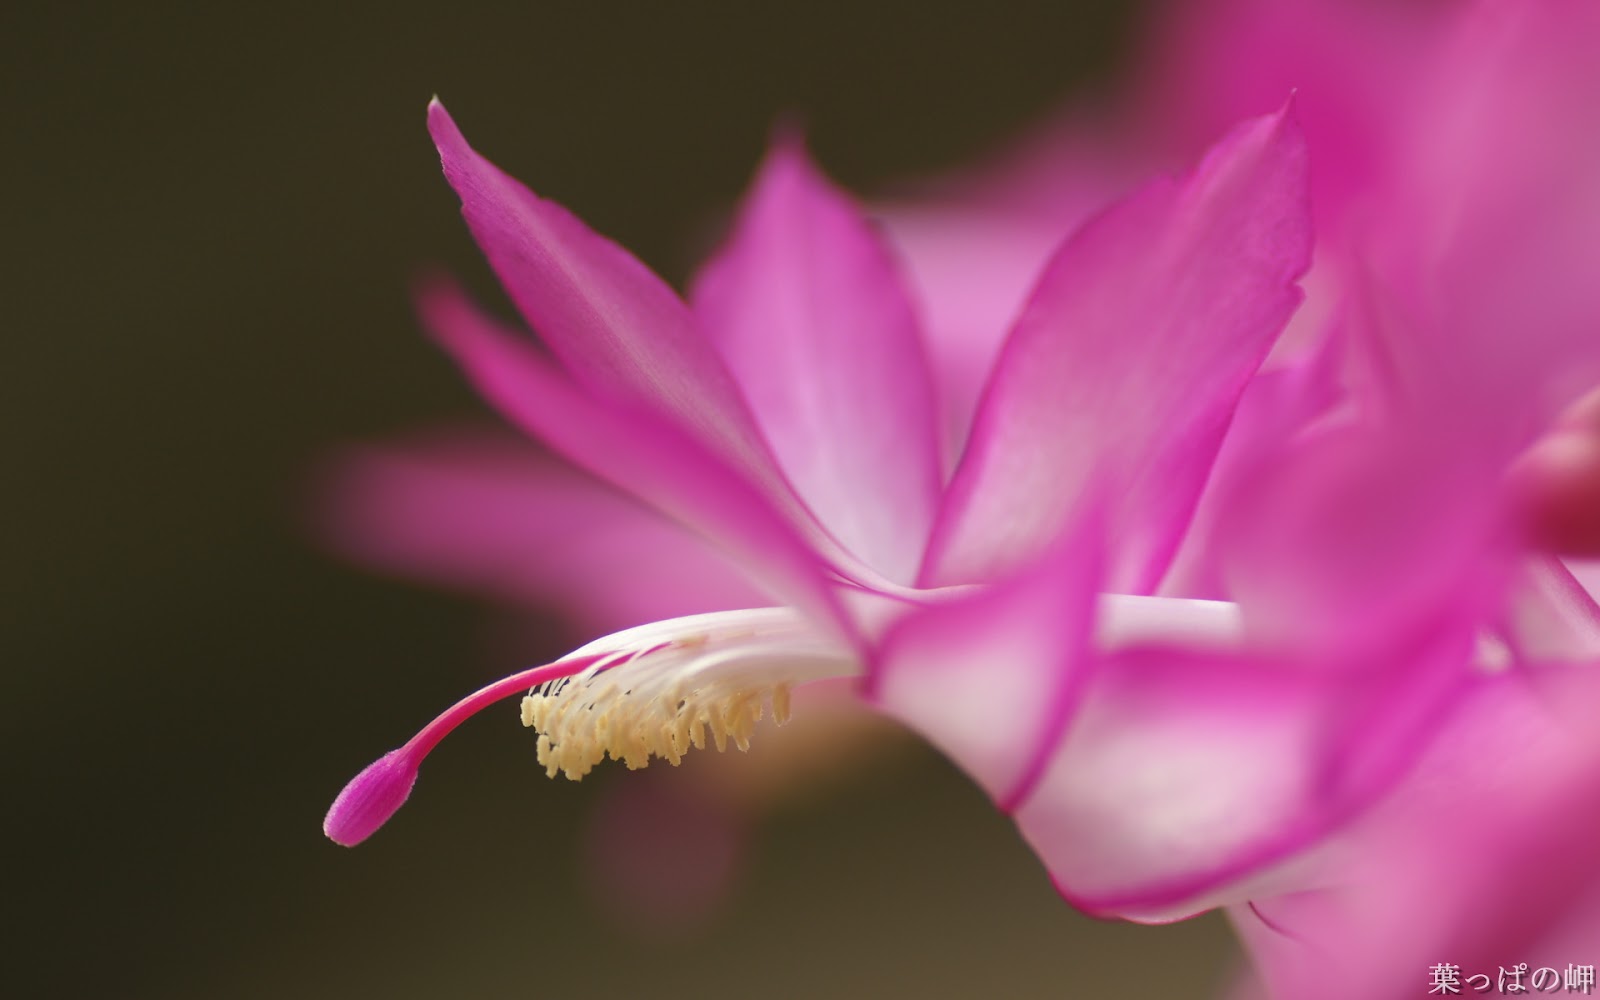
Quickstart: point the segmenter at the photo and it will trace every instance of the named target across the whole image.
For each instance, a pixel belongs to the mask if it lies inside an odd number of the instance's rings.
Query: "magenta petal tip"
[[[383,756],[362,771],[344,787],[331,806],[324,821],[323,830],[330,839],[343,846],[352,847],[364,841],[380,828],[407,800],[418,774],[418,767],[411,754],[396,749]]]

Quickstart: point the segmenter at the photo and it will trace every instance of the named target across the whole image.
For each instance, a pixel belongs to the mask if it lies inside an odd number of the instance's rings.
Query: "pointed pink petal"
[[[482,395],[512,422],[587,471],[644,501],[717,545],[773,595],[830,623],[844,620],[819,558],[759,491],[739,472],[670,424],[642,412],[596,400],[580,390],[528,346],[476,310],[453,286],[436,285],[421,294],[418,309],[442,345],[453,354]]]
[[[428,126],[440,154],[446,177],[461,198],[463,216],[518,309],[577,380],[591,391],[666,414],[689,433],[776,491],[779,476],[736,385],[717,354],[696,328],[688,309],[666,284],[622,248],[594,232],[560,206],[539,197],[474,152],[444,108],[436,99],[428,109]]]
[[[1081,229],[1053,259],[998,360],[968,448],[945,501],[922,577],[928,585],[983,580],[1021,561],[1060,528],[1060,519],[1093,476],[1103,476],[1122,499],[1111,521],[1111,589],[1146,593],[1155,586],[1187,522],[1240,394],[1300,299],[1294,281],[1308,265],[1309,239],[1304,142],[1289,110],[1245,125],[1218,145],[1191,177],[1154,184]]]
[[[815,170],[796,139],[778,139],[738,217],[731,240],[698,277],[692,297],[697,318],[727,360],[790,481],[821,522],[851,551],[892,580],[910,583],[921,557],[941,486],[934,398],[917,322],[892,260],[856,208]]]
[[[360,563],[425,581],[475,590],[504,601],[536,607],[557,607],[587,633],[602,634],[646,622],[761,603],[756,590],[702,539],[610,487],[520,442],[481,432],[435,433],[423,437],[360,449],[333,458],[321,484],[317,516],[330,543]]]
[[[1003,808],[1009,810],[1028,796],[1071,719],[1087,674],[1101,564],[1102,518],[1096,510],[1040,563],[1009,579],[967,596],[916,611],[891,628],[872,662],[866,693],[869,700],[923,735],[961,767]]]

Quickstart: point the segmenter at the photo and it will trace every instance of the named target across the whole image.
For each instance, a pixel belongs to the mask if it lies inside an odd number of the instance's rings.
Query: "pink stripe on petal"
[[[821,561],[787,521],[747,479],[671,425],[650,415],[589,397],[518,338],[479,313],[454,287],[436,285],[422,292],[418,304],[425,321],[486,399],[511,421],[583,469],[633,495],[721,547],[762,586],[781,599],[831,624],[845,622]]]
[[[1061,518],[1091,479],[1102,475],[1120,500],[1111,519],[1111,588],[1143,594],[1154,588],[1185,528],[1239,397],[1301,298],[1294,280],[1307,269],[1310,241],[1304,141],[1289,109],[1247,124],[1219,143],[1191,176],[1153,184],[1083,227],[1053,258],[1003,350],[979,410],[971,441],[946,498],[921,579],[928,585],[981,581],[1021,562],[1059,529]]]
[[[728,370],[695,325],[687,307],[665,283],[623,248],[595,233],[564,208],[538,196],[473,151],[444,107],[436,99],[428,108],[428,127],[440,154],[445,176],[462,200],[462,214],[519,311],[578,380],[589,390],[666,414],[689,433],[777,493],[782,479]]]
[[[779,137],[744,204],[729,241],[697,278],[692,296],[695,313],[733,371],[791,483],[818,518],[847,548],[892,580],[910,582],[921,558],[940,492],[937,411],[918,324],[898,273],[880,240],[853,204],[815,170],[796,137]]]

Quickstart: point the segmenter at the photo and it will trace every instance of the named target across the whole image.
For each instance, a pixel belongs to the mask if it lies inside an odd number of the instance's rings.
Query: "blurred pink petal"
[[[1280,641],[1288,637],[1351,653],[1418,630],[1457,613],[1487,615],[1510,571],[1511,549],[1497,529],[1493,471],[1474,461],[1462,462],[1436,438],[1406,426],[1376,428],[1340,427],[1281,455],[1236,496],[1214,539],[1226,552],[1222,565],[1230,596],[1241,602],[1253,634]]]
[[[1304,891],[1231,911],[1274,996],[1312,999],[1357,996],[1379,999],[1427,995],[1430,968],[1445,962],[1459,967],[1462,977],[1528,962],[1531,969],[1593,962],[1593,945],[1600,940],[1600,854],[1593,849],[1593,830],[1600,821],[1600,744],[1585,710],[1600,698],[1600,678],[1589,666],[1487,677],[1453,715],[1443,720],[1437,738],[1412,777],[1380,806],[1322,848],[1309,862],[1317,876]]]
[[[819,520],[851,551],[889,578],[909,584],[916,571],[942,486],[933,388],[914,311],[886,250],[853,205],[819,175],[794,137],[778,138],[723,250],[699,273],[692,296],[696,316],[721,351],[789,479]]]
[[[1600,339],[1594,332],[1600,309],[1600,284],[1593,280],[1593,245],[1600,228],[1600,134],[1594,127],[1594,109],[1600,100],[1600,68],[1592,56],[1600,41],[1600,10],[1591,4],[1548,0],[1537,4],[1485,3],[1475,6],[1430,73],[1407,143],[1398,150],[1370,237],[1377,264],[1370,280],[1393,305],[1384,345],[1409,397],[1449,409],[1501,463],[1554,422],[1561,409],[1600,383]]]
[[[589,633],[604,633],[650,621],[761,603],[756,589],[701,539],[633,499],[522,442],[481,431],[440,433],[354,450],[332,458],[324,490],[323,530],[336,548],[369,565],[420,580],[473,590],[512,605],[556,607]]]
[[[579,466],[633,494],[723,548],[764,587],[819,615],[824,621],[839,621],[837,602],[824,577],[824,568],[806,542],[748,480],[670,425],[643,414],[590,398],[512,334],[498,327],[450,287],[440,285],[424,293],[420,305],[426,322],[486,397],[513,421]]]
[[[980,207],[917,205],[883,212],[884,224],[908,267],[908,278],[922,307],[942,414],[939,428],[946,465],[952,467],[964,446],[984,385],[996,357],[1046,263],[1073,226],[1030,215],[1011,216]]]
[[[1419,70],[1420,55],[1459,5],[1449,0],[1437,4],[1353,0],[1168,0],[1150,20],[1150,34],[1132,73],[1134,96],[1125,118],[1140,135],[1135,141],[1154,155],[1189,155],[1234,120],[1268,111],[1292,90],[1312,155],[1311,185],[1321,240],[1339,237],[1349,199],[1360,196],[1379,174],[1397,123],[1394,109],[1411,99]]]
[[[1016,565],[1058,532],[1064,512],[1095,476],[1122,499],[1111,518],[1111,589],[1149,593],[1159,580],[1191,515],[1239,396],[1300,299],[1294,281],[1308,266],[1309,240],[1303,140],[1288,110],[1241,127],[1216,147],[1195,172],[1181,181],[1157,182],[1082,228],[1053,258],[995,365],[966,453],[946,497],[923,570],[923,584],[973,583]]]

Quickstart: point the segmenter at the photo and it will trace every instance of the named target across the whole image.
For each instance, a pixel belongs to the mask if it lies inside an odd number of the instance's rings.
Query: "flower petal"
[[[1028,794],[1071,718],[1087,672],[1101,569],[1102,518],[1095,510],[1046,559],[1002,582],[913,612],[892,626],[871,661],[866,698],[925,736],[972,777],[1004,809],[1011,809]]]
[[[1396,109],[1416,88],[1421,54],[1444,33],[1439,29],[1465,4],[1351,3],[1346,0],[1204,0],[1198,3],[1171,4],[1148,22],[1149,34],[1136,57],[1135,104],[1124,116],[1142,130],[1145,144],[1187,155],[1234,122],[1271,106],[1292,90],[1316,160],[1312,180],[1319,239],[1338,234],[1320,224],[1339,220],[1351,201],[1371,181],[1385,150]]]
[[[761,603],[756,590],[700,537],[610,487],[523,442],[481,432],[436,433],[335,455],[322,479],[317,516],[330,543],[361,563],[417,579],[474,590],[515,604],[558,607],[588,634],[602,634],[646,622]]]
[[[979,412],[972,438],[946,499],[923,572],[924,584],[973,583],[1015,566],[1059,530],[1063,515],[1091,479],[1102,476],[1122,500],[1111,519],[1111,588],[1136,592],[1153,590],[1188,520],[1238,398],[1300,299],[1294,281],[1307,268],[1310,236],[1304,141],[1289,109],[1245,125],[1217,146],[1190,178],[1153,184],[1084,227],[1056,254],[1002,352]]]
[[[1357,996],[1386,1000],[1424,995],[1430,968],[1443,961],[1460,967],[1460,978],[1527,961],[1529,970],[1590,962],[1600,933],[1600,852],[1594,851],[1593,832],[1600,819],[1600,744],[1592,724],[1592,708],[1600,698],[1600,674],[1587,665],[1511,672],[1483,678],[1456,710],[1440,720],[1439,733],[1409,779],[1372,811],[1298,864],[1307,876],[1291,895],[1261,899],[1231,914],[1273,995],[1318,1000]],[[1326,962],[1360,955],[1341,977],[1329,977]]]
[[[1406,319],[1387,342],[1412,393],[1433,408],[1449,408],[1482,450],[1505,461],[1548,427],[1562,408],[1600,383],[1600,283],[1593,279],[1593,245],[1600,228],[1600,144],[1595,138],[1593,109],[1600,100],[1600,66],[1592,56],[1600,42],[1600,10],[1591,4],[1561,0],[1545,4],[1471,4],[1453,41],[1430,65],[1431,71],[1378,209],[1367,258]]]
[[[1338,364],[1341,359],[1337,338],[1327,337],[1305,356],[1254,377],[1240,400],[1191,523],[1191,527],[1161,585],[1161,593],[1193,598],[1224,599],[1229,596],[1223,576],[1224,546],[1216,531],[1220,520],[1266,464],[1280,458],[1290,443],[1330,410],[1339,398]]]
[[[650,414],[590,398],[516,336],[483,315],[452,286],[434,285],[419,295],[419,311],[442,345],[451,352],[486,400],[517,425],[583,469],[633,495],[716,544],[775,596],[828,622],[846,621],[819,558],[761,492],[727,463],[670,424]]]
[[[745,471],[766,488],[778,492],[781,478],[736,386],[719,356],[696,328],[688,309],[666,284],[629,253],[593,231],[565,209],[539,197],[475,152],[437,99],[428,106],[428,126],[440,154],[446,177],[461,198],[463,216],[518,309],[583,387],[595,393],[666,414],[684,430]]]
[[[941,412],[942,452],[946,468],[953,468],[965,444],[984,385],[1008,333],[1043,268],[1072,225],[1042,218],[1036,213],[1020,213],[1016,219],[986,208],[949,206],[939,203],[879,209],[878,216],[905,265],[925,329]]]
[[[1241,602],[1253,636],[1345,653],[1394,642],[1394,637],[1431,629],[1444,617],[1490,614],[1506,585],[1511,565],[1509,548],[1497,531],[1494,470],[1481,467],[1471,442],[1437,434],[1420,418],[1395,425],[1339,427],[1287,448],[1245,480],[1218,521],[1215,539],[1229,596]]]
[[[815,170],[795,137],[779,137],[737,219],[731,240],[700,274],[691,293],[696,317],[725,357],[791,483],[821,522],[850,550],[892,580],[910,583],[922,555],[941,486],[934,396],[917,322],[892,260],[859,211]]]
[[[1461,635],[1442,636],[1424,649],[1410,648],[1352,664],[1159,645],[1126,648],[1106,655],[1092,672],[1075,719],[1034,792],[1013,815],[1068,900],[1090,912],[1156,922],[1176,919],[1260,894],[1273,863],[1313,842],[1373,800],[1401,777],[1431,731],[1431,714],[1450,704],[1460,689],[1471,648]]]

